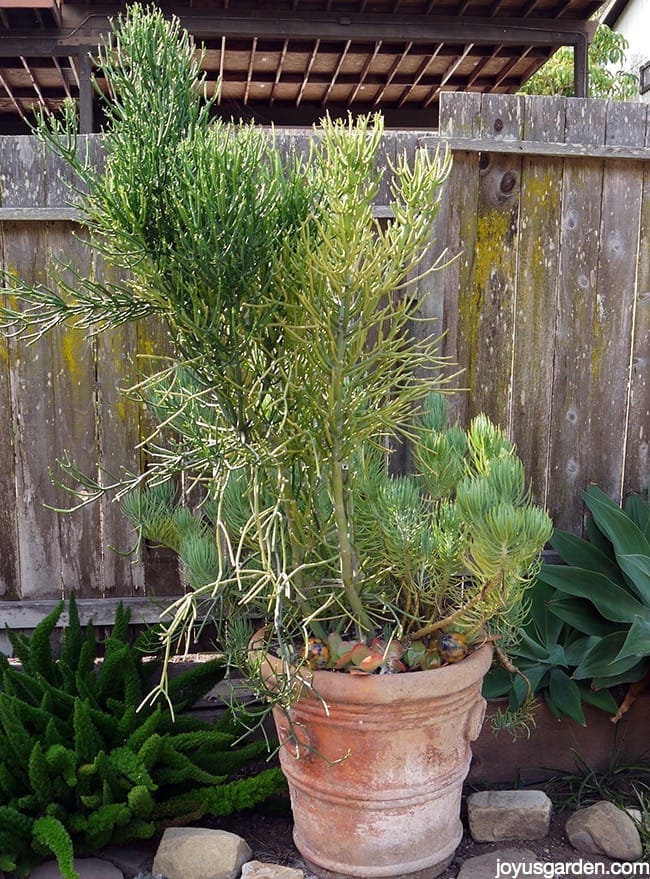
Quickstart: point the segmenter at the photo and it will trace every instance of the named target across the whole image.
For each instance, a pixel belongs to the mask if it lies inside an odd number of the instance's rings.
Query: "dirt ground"
[[[264,810],[231,816],[210,822],[210,826],[236,833],[246,839],[252,849],[254,859],[305,869],[300,854],[295,847],[292,838],[292,821],[288,802],[279,799]],[[471,838],[464,820],[465,833],[451,864],[442,875],[440,879],[455,879],[464,860],[504,848],[523,848],[533,851],[541,862],[574,863],[587,860],[608,862],[607,858],[581,854],[570,845],[564,832],[564,825],[570,812],[554,811],[549,835],[541,840],[518,841],[495,843],[475,843]]]

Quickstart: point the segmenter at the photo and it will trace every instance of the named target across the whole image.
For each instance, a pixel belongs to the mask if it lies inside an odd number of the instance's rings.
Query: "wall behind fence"
[[[647,489],[649,408],[648,387],[650,288],[650,140],[646,106],[588,101],[451,94],[442,96],[440,137],[420,132],[389,132],[385,139],[385,159],[448,142],[454,150],[454,165],[437,225],[433,256],[446,247],[451,263],[419,284],[424,322],[416,324],[416,333],[446,329],[444,352],[465,370],[457,384],[470,390],[454,396],[454,412],[464,420],[483,410],[505,426],[517,443],[538,500],[548,508],[558,526],[581,531],[584,510],[577,491],[594,481],[615,497]],[[105,479],[142,466],[139,444],[150,428],[139,405],[120,391],[136,382],[142,365],[137,354],[165,353],[165,339],[159,325],[132,325],[89,339],[75,329],[57,330],[31,345],[13,338],[0,344],[0,601],[54,599],[73,591],[81,597],[175,595],[182,589],[173,559],[161,551],[147,550],[142,566],[112,551],[132,547],[135,538],[116,504],[106,500],[64,517],[48,508],[69,505],[71,499],[51,481],[50,471],[67,453],[87,472]],[[98,276],[108,270],[83,246],[83,232],[69,207],[69,180],[64,169],[30,137],[0,137],[1,255],[4,267],[35,283],[52,277],[57,260]],[[308,134],[280,132],[282,149],[307,149]],[[388,214],[389,192],[383,186],[377,214]]]

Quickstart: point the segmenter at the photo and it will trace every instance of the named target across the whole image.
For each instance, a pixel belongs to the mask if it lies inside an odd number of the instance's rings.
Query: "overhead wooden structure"
[[[168,14],[175,14],[206,50],[205,66],[211,88],[221,76],[220,114],[280,124],[311,124],[325,113],[382,111],[389,126],[427,128],[436,125],[439,97],[442,90],[514,93],[560,45],[570,45],[575,49],[577,95],[586,93],[586,51],[596,25],[588,19],[603,5],[603,0],[284,0],[275,4],[250,0],[189,0],[156,4]],[[109,20],[125,8],[125,3],[68,2],[64,0],[0,0],[0,132],[17,133],[25,130],[25,120],[35,103],[55,112],[65,97],[79,98],[81,131],[98,130],[100,120],[91,82],[93,52],[110,27]]]

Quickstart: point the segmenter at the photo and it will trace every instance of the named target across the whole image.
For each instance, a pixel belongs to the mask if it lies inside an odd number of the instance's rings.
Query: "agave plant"
[[[594,690],[639,682],[650,676],[650,508],[647,501],[635,494],[630,496],[622,509],[597,486],[590,486],[582,495],[591,515],[587,523],[587,540],[563,531],[555,530],[551,544],[566,564],[542,566],[539,578],[556,591],[548,600],[548,607],[557,618],[591,639],[571,677],[577,682],[591,680]]]
[[[494,667],[485,678],[483,693],[486,698],[508,697],[508,710],[514,717],[524,707],[531,694],[541,695],[553,714],[558,717],[568,717],[582,725],[586,722],[582,703],[591,704],[614,715],[619,708],[609,689],[594,691],[586,680],[574,680],[573,673],[583,662],[587,654],[599,642],[599,636],[585,634],[562,620],[553,611],[553,600],[558,594],[553,587],[537,578],[530,590],[530,612],[525,624],[519,629],[516,643],[509,648],[509,656],[519,673],[513,673],[502,667]]]

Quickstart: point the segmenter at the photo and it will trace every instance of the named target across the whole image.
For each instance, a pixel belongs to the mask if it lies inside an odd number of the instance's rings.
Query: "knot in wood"
[[[502,192],[507,194],[512,192],[515,187],[516,183],[516,175],[511,171],[507,171],[503,176],[500,184],[500,188]]]

